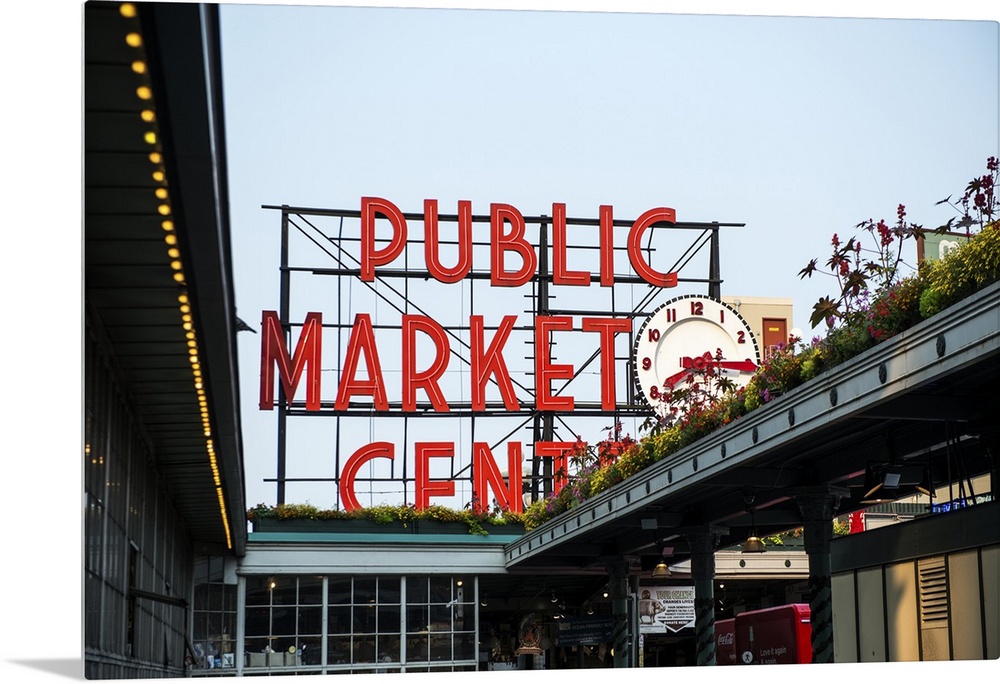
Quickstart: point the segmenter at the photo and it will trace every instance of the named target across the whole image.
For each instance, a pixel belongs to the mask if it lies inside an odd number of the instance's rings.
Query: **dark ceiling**
[[[84,228],[85,304],[88,327],[112,352],[120,385],[125,389],[151,445],[152,455],[193,541],[243,552],[246,537],[231,270],[217,33],[213,8],[181,4],[135,3],[135,13],[121,12],[122,3],[88,2],[84,7]],[[196,383],[199,368],[220,480],[213,473]],[[198,361],[190,359],[189,337],[181,316],[189,314]],[[188,296],[190,310],[183,308],[182,295]],[[172,221],[172,230],[164,229],[164,220]],[[223,517],[219,493],[226,503]]]

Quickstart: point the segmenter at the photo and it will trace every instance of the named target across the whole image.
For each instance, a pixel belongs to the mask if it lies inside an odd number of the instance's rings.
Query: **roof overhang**
[[[630,558],[647,571],[668,547],[674,564],[690,556],[689,538],[712,529],[720,548],[741,543],[754,528],[762,536],[803,526],[803,517],[796,500],[812,495],[830,496],[839,515],[866,508],[863,498],[865,470],[870,463],[917,464],[929,466],[934,482],[941,483],[996,472],[991,450],[996,453],[1000,430],[994,416],[1000,367],[1000,284],[994,284],[930,319],[832,369],[529,532],[506,547],[507,567],[514,571],[557,567],[582,571],[600,567],[610,558]]]
[[[206,550],[231,548],[238,555],[245,553],[246,527],[233,290],[217,6],[192,4],[136,3],[134,13],[120,11],[122,3],[88,2],[84,8],[84,177],[85,303],[87,325],[111,351],[115,371],[150,445],[152,458],[193,542]]]

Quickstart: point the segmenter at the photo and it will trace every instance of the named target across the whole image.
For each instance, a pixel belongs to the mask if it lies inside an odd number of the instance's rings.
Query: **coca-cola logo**
[[[728,633],[720,634],[718,638],[718,644],[723,645],[730,645],[734,644],[734,635],[733,631]]]

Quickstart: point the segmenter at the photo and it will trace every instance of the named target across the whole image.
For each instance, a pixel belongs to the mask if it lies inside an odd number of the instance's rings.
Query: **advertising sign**
[[[582,618],[571,618],[558,621],[557,626],[558,645],[562,647],[605,644],[612,643],[612,628],[613,620],[611,616],[606,617]]]
[[[694,606],[695,590],[693,586],[663,586],[659,587],[644,587],[640,589],[638,606],[639,614],[639,634],[660,634],[675,633],[682,629],[695,626],[696,615]]]
[[[524,500],[552,494],[567,484],[572,452],[584,438],[601,438],[601,426],[649,415],[650,405],[636,392],[631,354],[638,324],[648,317],[665,290],[707,279],[682,277],[680,271],[707,245],[709,289],[721,282],[716,259],[719,227],[734,224],[677,222],[675,209],[655,206],[632,219],[616,219],[611,205],[599,206],[596,218],[571,218],[562,202],[551,203],[551,214],[532,216],[509,204],[490,203],[488,213],[474,214],[471,201],[458,201],[456,214],[440,213],[437,200],[425,199],[422,212],[407,213],[386,197],[361,197],[359,209],[313,209],[271,205],[282,212],[281,286],[279,306],[261,311],[259,410],[278,413],[277,500],[284,503],[286,485],[296,486],[299,499],[333,497],[345,511],[400,499],[421,509],[436,503],[522,511]],[[300,455],[321,466],[313,473],[295,462]],[[589,430],[570,423],[591,420]],[[530,477],[521,467],[530,460]]]

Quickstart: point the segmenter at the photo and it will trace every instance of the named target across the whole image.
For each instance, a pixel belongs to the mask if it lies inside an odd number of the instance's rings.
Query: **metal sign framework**
[[[335,283],[336,319],[323,321],[323,328],[334,331],[336,368],[323,368],[324,373],[341,371],[353,310],[361,292],[381,315],[372,327],[385,337],[401,334],[403,314],[421,314],[443,321],[456,308],[427,293],[458,292],[459,313],[502,306],[503,295],[524,297],[531,323],[514,327],[507,350],[517,349],[515,336],[528,348],[527,369],[511,372],[511,381],[525,402],[514,412],[500,402],[488,400],[485,411],[475,411],[468,400],[451,401],[448,413],[435,413],[428,402],[418,402],[416,412],[402,412],[400,401],[389,400],[388,410],[353,404],[337,411],[333,401],[323,400],[318,411],[307,411],[303,401],[288,402],[282,384],[278,382],[277,435],[277,466],[275,479],[277,503],[285,503],[288,483],[338,482],[343,462],[351,453],[347,438],[358,434],[358,421],[367,422],[373,435],[375,420],[388,421],[402,437],[402,458],[392,461],[389,474],[356,475],[357,482],[368,482],[372,504],[377,483],[402,482],[403,503],[409,503],[406,483],[412,480],[407,458],[414,419],[460,418],[458,449],[470,449],[474,441],[489,442],[492,450],[521,431],[530,431],[531,442],[574,441],[580,434],[569,423],[583,419],[610,418],[609,432],[625,418],[644,419],[653,413],[634,388],[631,353],[637,326],[653,311],[663,288],[653,286],[637,275],[615,267],[614,286],[600,287],[594,274],[590,288],[568,287],[553,284],[551,246],[552,216],[523,216],[537,259],[537,268],[526,285],[518,287],[490,287],[490,269],[477,268],[476,255],[491,244],[476,235],[476,227],[491,223],[491,215],[472,215],[473,266],[463,278],[452,284],[433,282],[425,264],[413,267],[411,253],[424,251],[423,235],[411,234],[395,266],[377,268],[373,282],[361,280],[359,210],[327,209],[266,205],[262,208],[281,211],[280,286],[279,317],[289,350],[302,326],[297,299],[316,296],[315,278]],[[531,383],[535,330],[534,319],[540,316],[606,316],[633,320],[632,330],[614,340],[614,361],[621,390],[612,410],[602,408],[601,401],[578,400],[571,411],[537,410],[530,402],[536,392]],[[674,261],[665,272],[676,272],[678,285],[706,288],[708,296],[720,298],[719,229],[744,226],[738,223],[679,222],[652,225],[641,249],[648,263]],[[288,469],[290,420],[306,416],[334,419],[333,476],[291,476]],[[551,393],[556,396],[567,394],[599,374],[600,345],[566,345],[552,339],[552,356],[577,358],[571,377]],[[593,260],[599,247],[585,235],[586,227],[600,226],[600,219],[566,217],[565,223],[577,232],[566,246],[566,260]],[[531,502],[553,491],[553,460],[531,453],[531,476],[523,476]],[[470,365],[465,326],[446,321],[441,323],[450,340],[449,360],[457,362],[459,375]],[[471,481],[471,457],[452,459],[450,480]],[[708,247],[707,277],[684,277],[682,272]],[[407,224],[424,224],[424,213],[403,213]],[[614,219],[614,234],[634,226],[631,220]],[[440,224],[458,224],[458,214],[439,214]],[[662,243],[683,234],[688,238],[668,251]],[[457,240],[440,239],[438,248],[444,251],[458,245]],[[627,248],[615,239],[614,257],[622,257]],[[484,427],[488,422],[507,424],[499,428]],[[596,341],[577,332],[575,340]],[[311,284],[304,290],[298,289],[303,278]],[[559,306],[560,299],[575,300],[568,306]],[[485,330],[497,330],[488,321]],[[636,302],[636,287],[643,289]]]

